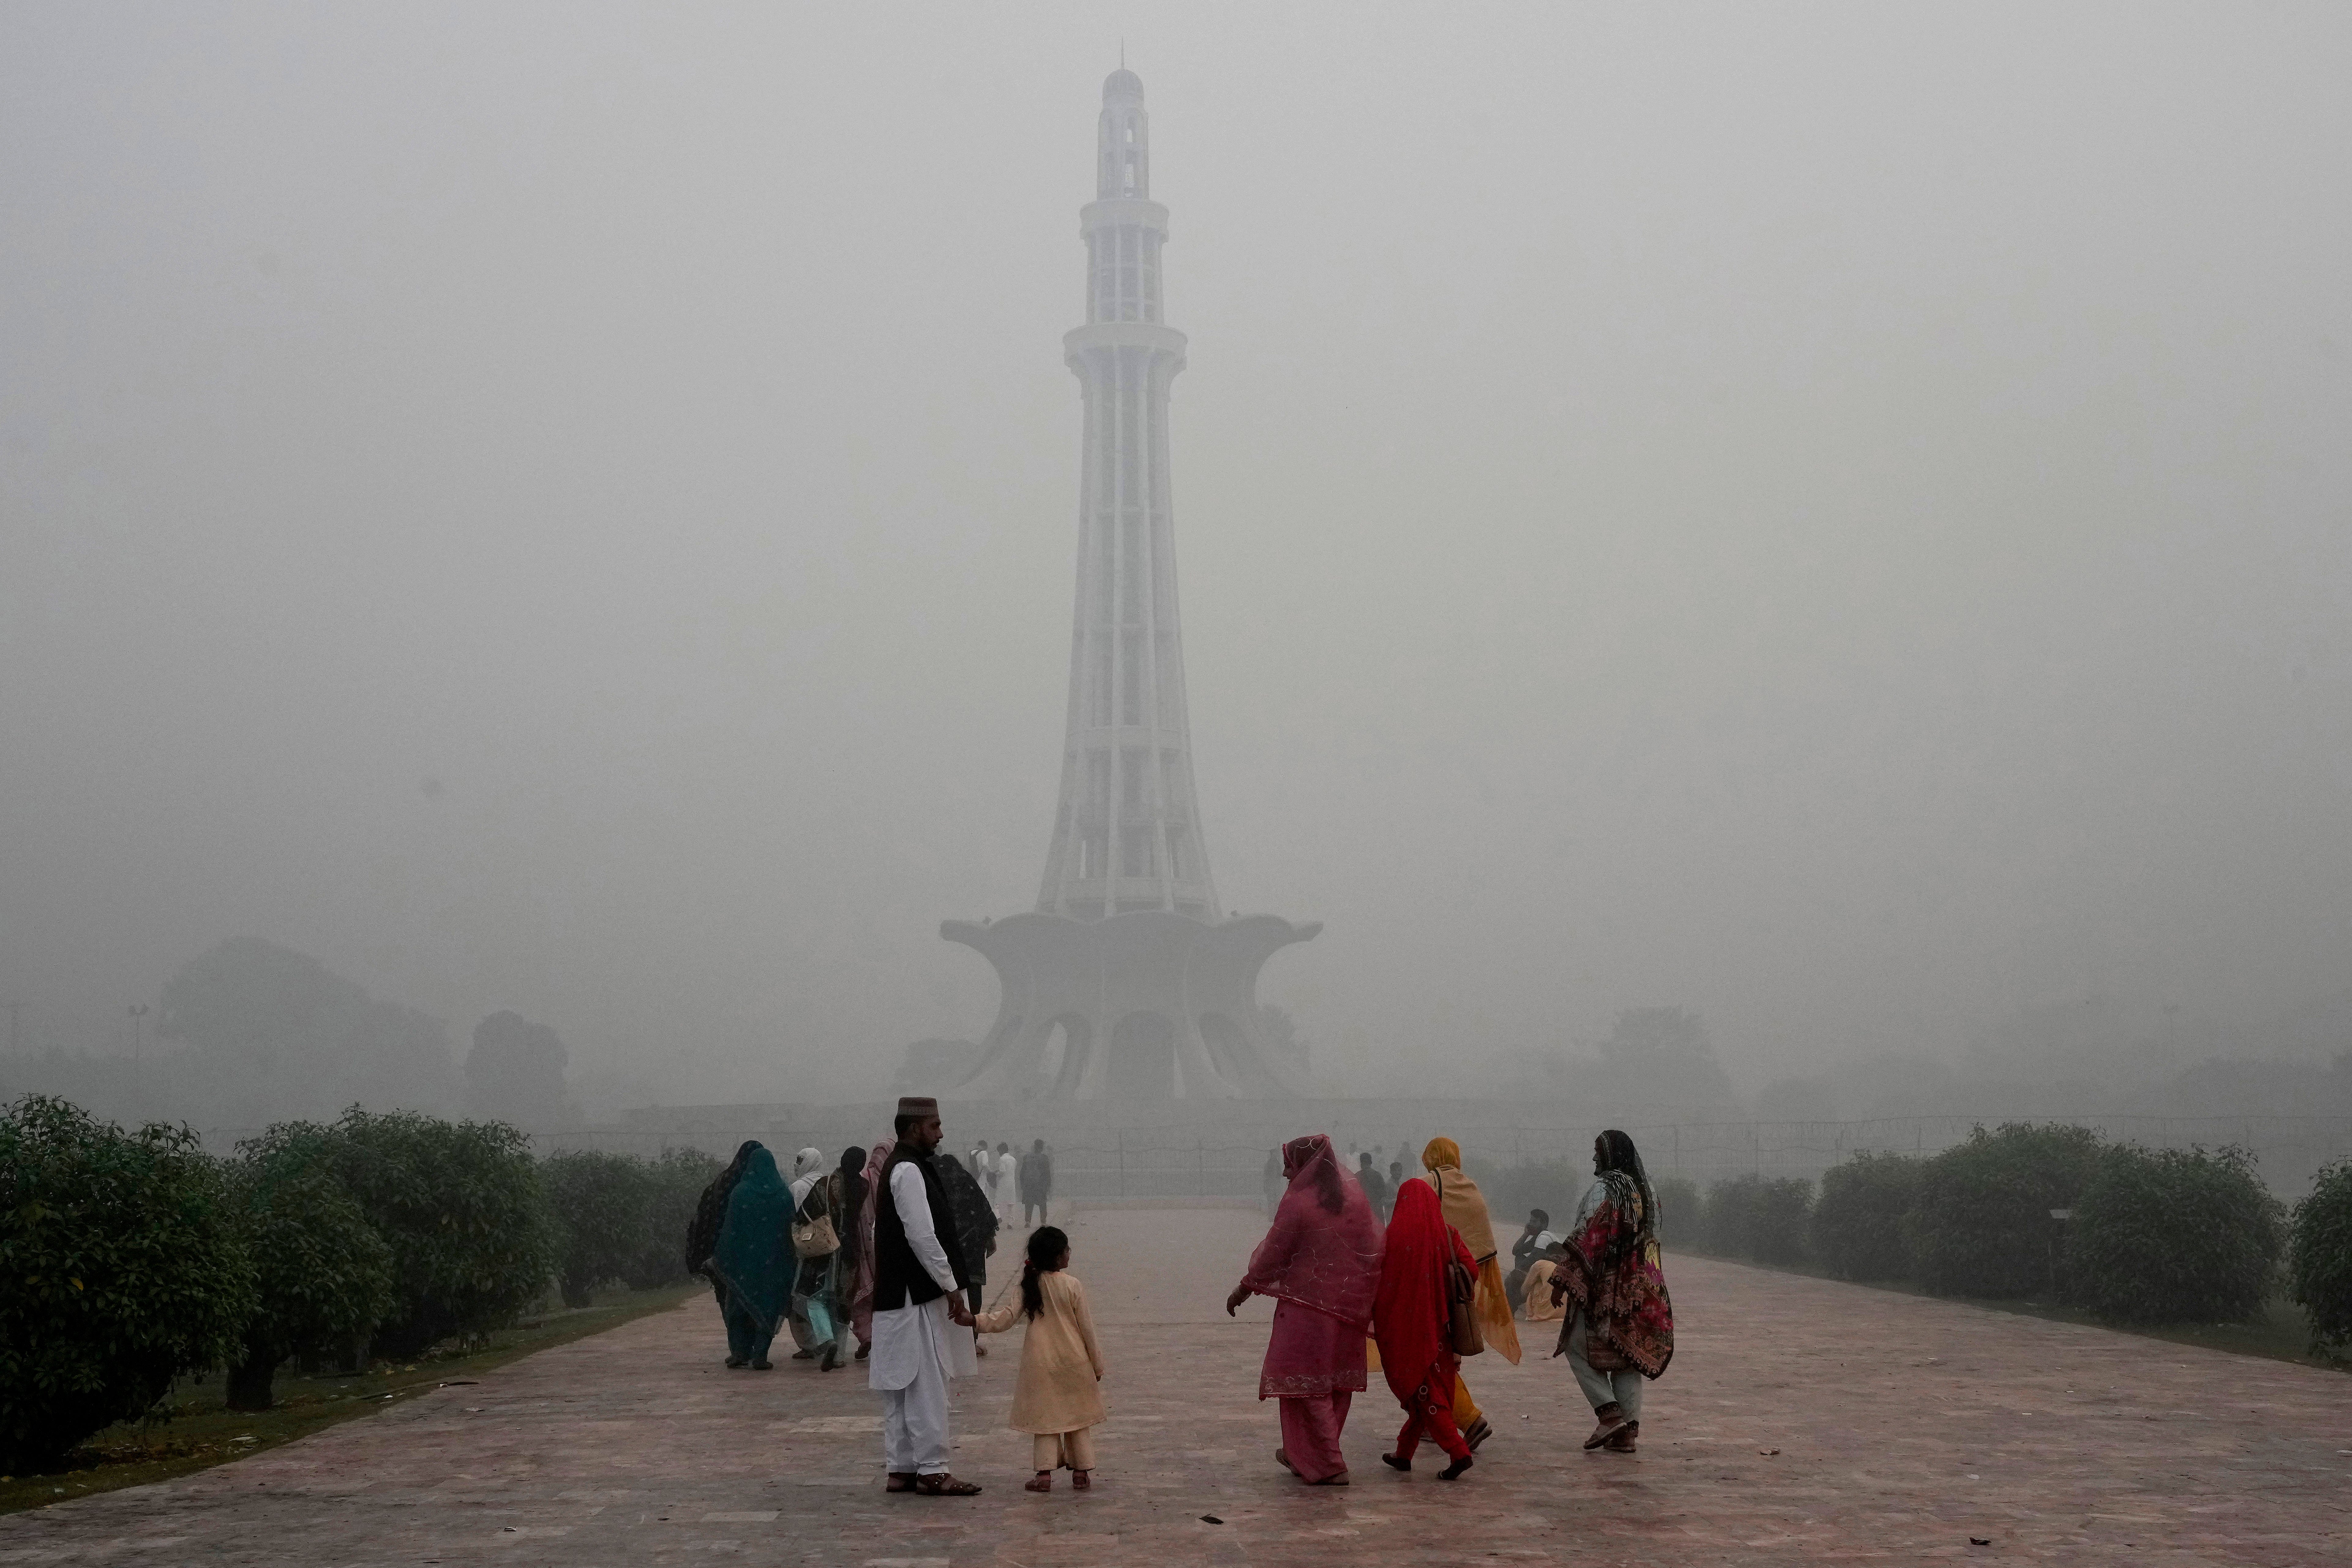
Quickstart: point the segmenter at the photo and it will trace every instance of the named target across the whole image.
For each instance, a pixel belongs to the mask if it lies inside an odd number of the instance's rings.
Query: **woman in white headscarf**
[[[793,1360],[815,1359],[822,1342],[829,1342],[831,1335],[821,1333],[809,1317],[807,1307],[808,1297],[795,1288],[788,1318],[791,1333],[796,1346]],[[806,1146],[794,1156],[789,1186],[793,1215],[797,1216],[809,1194],[824,1173],[824,1158],[819,1150]],[[800,1260],[803,1271],[810,1259]]]

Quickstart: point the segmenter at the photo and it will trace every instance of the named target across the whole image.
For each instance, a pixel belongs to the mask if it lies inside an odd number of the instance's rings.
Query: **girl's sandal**
[[[1052,1486],[1052,1472],[1045,1470],[1040,1470],[1029,1480],[1024,1483],[1024,1489],[1032,1492],[1042,1493],[1050,1492]]]
[[[1090,1471],[1086,1469],[1075,1469],[1072,1475],[1072,1486],[1074,1489],[1083,1490],[1091,1489],[1091,1481]]]

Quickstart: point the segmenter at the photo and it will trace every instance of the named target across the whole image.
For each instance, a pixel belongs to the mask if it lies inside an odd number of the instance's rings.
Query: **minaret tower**
[[[1168,209],[1150,198],[1149,129],[1140,80],[1123,68],[1106,81],[1097,132],[1097,199],[1081,209],[1081,230],[1088,253],[1086,324],[1065,335],[1065,360],[1081,382],[1084,416],[1075,624],[1060,803],[1037,908],[1083,921],[1128,910],[1165,910],[1213,920],[1218,908],[1197,813],[1179,623],[1169,469],[1168,391],[1184,362],[1185,336],[1162,323],[1161,263]]]
[[[1196,804],[1174,564],[1168,408],[1170,384],[1185,362],[1186,337],[1163,323],[1161,280],[1168,209],[1150,198],[1150,142],[1142,83],[1123,67],[1106,79],[1097,126],[1097,196],[1080,211],[1088,258],[1086,323],[1064,336],[1065,361],[1080,381],[1083,420],[1076,590],[1059,805],[1035,912],[990,922],[944,921],[941,935],[979,950],[997,969],[1003,998],[979,1068],[957,1093],[965,1098],[1105,1098],[1229,1097],[1288,1093],[1304,1064],[1278,1059],[1260,1024],[1254,986],[1266,957],[1320,931],[1269,915],[1221,918]]]

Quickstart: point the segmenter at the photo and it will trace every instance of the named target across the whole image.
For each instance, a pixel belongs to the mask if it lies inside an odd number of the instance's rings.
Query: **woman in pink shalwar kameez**
[[[1282,1150],[1286,1188],[1267,1235],[1254,1253],[1247,1272],[1226,1300],[1230,1315],[1253,1293],[1275,1298],[1276,1305],[1260,1384],[1260,1397],[1279,1399],[1282,1439],[1276,1459],[1308,1484],[1349,1484],[1339,1440],[1353,1394],[1368,1387],[1365,1343],[1381,1268],[1382,1234],[1362,1187],[1343,1171],[1328,1137],[1318,1133],[1291,1141]]]

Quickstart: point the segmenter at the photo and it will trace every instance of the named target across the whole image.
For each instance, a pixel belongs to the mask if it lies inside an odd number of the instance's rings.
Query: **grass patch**
[[[1927,1299],[1951,1300],[1994,1310],[2095,1328],[2159,1341],[2260,1357],[2340,1372],[2352,1372],[2352,1361],[2310,1353],[2308,1315],[2301,1306],[2276,1296],[2266,1302],[2261,1317],[2244,1323],[2197,1324],[2133,1327],[2107,1322],[2079,1308],[2030,1300],[1936,1297],[1911,1281],[1843,1281],[1815,1265],[1768,1265],[1684,1248],[1694,1257]]]
[[[282,1370],[276,1382],[277,1404],[268,1412],[247,1413],[226,1409],[224,1375],[218,1371],[177,1384],[159,1406],[168,1417],[110,1426],[68,1457],[65,1468],[48,1474],[0,1478],[0,1515],[100,1492],[167,1479],[277,1447],[340,1422],[373,1413],[446,1384],[468,1380],[523,1356],[609,1330],[676,1305],[708,1287],[698,1281],[648,1290],[600,1292],[589,1307],[532,1312],[512,1328],[495,1331],[477,1347],[443,1346],[410,1363],[377,1363],[363,1373],[305,1378]]]

